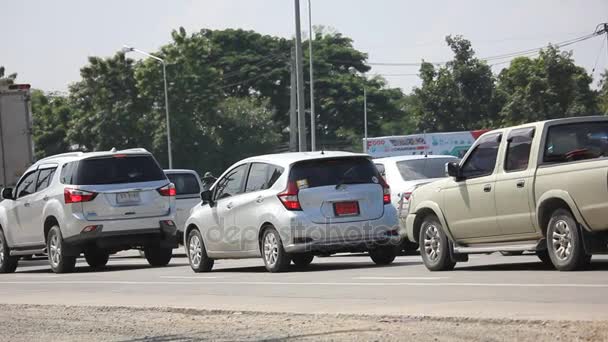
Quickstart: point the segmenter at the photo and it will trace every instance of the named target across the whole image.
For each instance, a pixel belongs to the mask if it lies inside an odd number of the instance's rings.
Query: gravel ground
[[[144,309],[119,307],[47,306],[21,305],[0,305],[0,326],[2,330],[0,340],[5,341],[203,341],[211,340],[230,341],[437,341],[608,341],[608,322],[513,321],[443,318],[333,315],[312,315],[246,312],[211,311],[166,308]]]

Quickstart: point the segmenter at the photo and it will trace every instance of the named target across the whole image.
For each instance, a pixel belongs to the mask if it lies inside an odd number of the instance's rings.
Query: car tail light
[[[379,182],[383,189],[383,203],[385,204],[389,204],[391,203],[390,192],[390,188],[386,181],[383,177],[379,177]]]
[[[409,201],[412,192],[404,192],[403,195],[403,199],[407,201]]]
[[[88,202],[93,200],[97,195],[97,193],[76,189],[68,188],[64,188],[64,200],[66,204],[75,203]]]
[[[171,183],[167,185],[158,189],[157,190],[161,196],[168,196],[172,197],[176,196],[176,191],[175,187],[173,183]]]
[[[287,210],[297,211],[302,210],[298,197],[298,189],[296,183],[291,180],[288,184],[287,189],[281,193],[278,194],[278,197]]]

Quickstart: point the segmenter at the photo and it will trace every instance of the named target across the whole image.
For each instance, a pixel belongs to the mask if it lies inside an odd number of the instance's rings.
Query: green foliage
[[[600,81],[600,89],[598,95],[598,104],[600,113],[604,115],[608,115],[608,70],[607,70],[602,74],[601,78],[602,77]]]
[[[67,98],[56,94],[51,94],[45,95],[41,90],[32,90],[31,102],[33,119],[33,132],[35,151],[35,157],[38,159],[48,156],[65,152],[70,150],[70,146],[67,138],[68,124],[71,118],[72,108]]]

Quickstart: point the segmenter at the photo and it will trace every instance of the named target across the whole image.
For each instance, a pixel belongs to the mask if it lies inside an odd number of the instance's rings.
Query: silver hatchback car
[[[395,209],[391,204],[390,189],[378,172],[368,155],[343,152],[305,152],[268,155],[245,159],[235,164],[222,174],[209,191],[202,192],[202,204],[195,207],[186,223],[185,238],[184,242],[192,269],[196,272],[211,271],[215,259],[244,258],[262,257],[267,270],[271,272],[285,271],[292,261],[297,266],[303,267],[311,263],[315,255],[325,255],[341,252],[369,252],[373,262],[383,265],[389,264],[395,259],[396,247],[402,238]]]

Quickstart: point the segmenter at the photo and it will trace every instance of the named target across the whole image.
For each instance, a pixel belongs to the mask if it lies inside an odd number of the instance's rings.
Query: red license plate
[[[349,202],[338,202],[334,203],[334,212],[336,216],[354,216],[359,215],[359,206],[357,201],[351,201]]]

